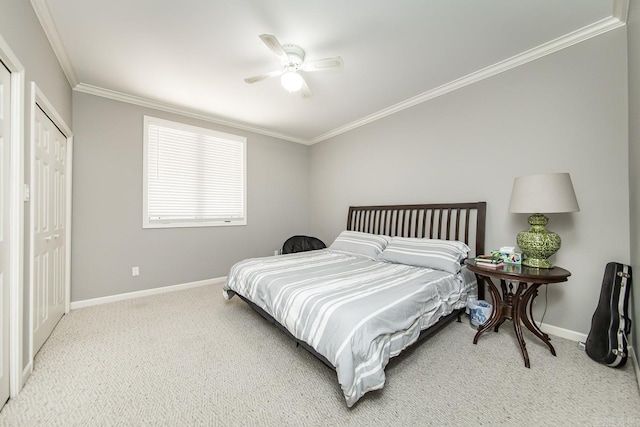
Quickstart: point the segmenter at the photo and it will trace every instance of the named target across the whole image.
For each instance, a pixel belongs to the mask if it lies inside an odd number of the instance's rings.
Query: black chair
[[[282,254],[287,254],[291,253],[308,251],[322,249],[327,247],[320,239],[313,237],[307,236],[297,235],[291,237],[284,242],[282,250]]]

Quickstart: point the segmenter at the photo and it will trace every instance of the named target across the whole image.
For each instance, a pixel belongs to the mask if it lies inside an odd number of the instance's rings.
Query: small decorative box
[[[502,259],[504,263],[509,264],[513,264],[520,265],[522,260],[522,258],[521,253],[514,252],[498,251],[492,251],[492,254],[498,254]]]

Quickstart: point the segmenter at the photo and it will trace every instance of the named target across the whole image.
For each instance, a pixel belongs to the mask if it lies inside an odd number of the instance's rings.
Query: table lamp
[[[529,230],[518,233],[517,238],[518,245],[526,257],[521,264],[531,267],[542,268],[553,268],[548,258],[557,252],[561,245],[561,239],[556,233],[546,230],[545,226],[549,220],[543,213],[559,213],[578,212],[579,208],[575,193],[569,173],[552,173],[546,174],[516,177],[514,181],[509,208],[510,213],[529,213],[528,221],[530,225]]]

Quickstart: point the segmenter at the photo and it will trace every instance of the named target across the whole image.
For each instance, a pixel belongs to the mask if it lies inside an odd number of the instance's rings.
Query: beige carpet
[[[535,426],[551,425],[640,426],[640,397],[632,366],[617,370],[593,362],[573,341],[552,338],[559,357],[554,357],[530,335],[526,335],[532,368],[525,368],[508,321],[498,333],[486,333],[475,346],[471,343],[474,333],[467,321],[451,324],[427,342],[396,359],[387,367],[387,382],[384,390],[368,393],[353,409],[347,409],[334,373],[237,299],[227,302],[221,297],[221,284],[76,310],[65,316],[35,359],[35,371],[21,393],[7,404],[0,414],[0,424],[14,426],[137,425],[257,425],[261,426],[306,425],[315,426],[336,425],[369,426],[451,425],[462,426],[492,425]]]

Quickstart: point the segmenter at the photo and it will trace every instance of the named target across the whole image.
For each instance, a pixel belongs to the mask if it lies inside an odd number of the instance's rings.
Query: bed
[[[347,227],[327,249],[243,260],[231,267],[222,295],[229,300],[236,294],[267,320],[276,325],[336,372],[347,406],[351,407],[368,391],[381,389],[385,382],[384,369],[390,359],[460,316],[469,295],[477,294],[482,299],[484,286],[478,286],[475,276],[463,266],[465,258],[484,253],[484,237],[486,210],[486,202],[462,203],[349,207]]]

